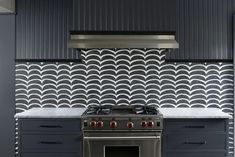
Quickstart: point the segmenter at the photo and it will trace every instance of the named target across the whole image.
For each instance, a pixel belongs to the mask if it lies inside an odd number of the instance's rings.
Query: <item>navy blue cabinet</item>
[[[79,55],[76,50],[68,49],[67,44],[70,30],[91,31],[175,31],[180,48],[167,53],[167,60],[232,60],[232,16],[235,6],[235,0],[150,0],[146,1],[142,0],[68,0],[17,0],[16,31],[16,46],[16,59],[78,59]]]
[[[73,30],[73,0],[37,0],[33,1],[29,0],[20,0],[16,1],[17,5],[16,26],[16,59],[38,59],[36,60],[45,59],[78,59],[79,55],[76,50],[68,49],[67,46],[67,42],[69,38],[69,30]]]
[[[163,153],[164,157],[188,157],[186,156],[195,157],[199,156],[202,157],[228,157],[228,120],[224,119],[166,119],[164,120],[163,143]]]
[[[20,157],[49,157],[53,156],[60,157],[82,157],[82,135],[81,130],[80,119],[19,119],[19,151]]]

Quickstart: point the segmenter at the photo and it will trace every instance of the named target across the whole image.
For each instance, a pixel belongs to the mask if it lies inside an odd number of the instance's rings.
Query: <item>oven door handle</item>
[[[85,137],[87,136],[83,137],[85,141],[86,140],[151,140],[156,139],[160,140],[161,138],[161,136],[131,136],[129,137],[123,136],[107,137]]]

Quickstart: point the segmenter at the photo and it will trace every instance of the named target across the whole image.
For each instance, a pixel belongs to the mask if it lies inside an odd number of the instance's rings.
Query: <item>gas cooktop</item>
[[[121,115],[129,115],[127,116],[134,115],[158,115],[159,113],[156,107],[146,106],[112,106],[92,106],[88,108],[84,114],[85,115],[95,115],[99,116],[106,115],[116,115],[114,116]]]
[[[148,106],[91,106],[86,110],[82,116],[83,128],[83,130],[116,130],[161,130],[162,128],[162,119],[163,119],[162,115],[158,110],[156,107]]]

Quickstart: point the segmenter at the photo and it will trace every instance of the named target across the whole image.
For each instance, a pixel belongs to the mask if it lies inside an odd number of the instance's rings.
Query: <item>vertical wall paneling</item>
[[[178,20],[178,27],[175,28],[177,33],[180,45],[179,49],[167,55],[167,59],[205,59],[203,60],[212,59],[232,59],[232,39],[231,35],[232,31],[232,13],[234,10],[234,1],[228,0],[193,0],[195,1],[187,0],[177,0],[177,5],[178,7],[176,17]]]
[[[74,10],[77,10],[77,8],[73,8],[73,0],[37,0],[33,1],[29,0],[18,0],[17,3],[17,13],[16,17],[17,41],[16,58],[19,59],[74,59],[79,58],[75,50],[69,49],[67,47],[67,43],[69,36],[69,31],[73,29],[73,20]]]
[[[75,51],[67,48],[66,43],[68,39],[69,30],[92,31],[176,31],[177,40],[180,42],[180,48],[172,51],[167,54],[167,59],[190,60],[200,59],[209,60],[215,60],[232,59],[232,14],[235,9],[235,2],[231,0],[143,0],[56,0],[17,0],[17,51],[16,55],[17,59],[75,59],[79,57]]]
[[[77,53],[73,50],[66,48],[66,43],[68,39],[68,34],[70,30],[80,30],[89,31],[87,30],[112,31],[114,30],[119,31],[129,30],[136,31],[134,30],[143,31],[175,31],[175,20],[174,15],[176,14],[175,1],[167,0],[161,1],[149,0],[148,2],[141,0],[122,0],[118,1],[114,0],[33,0],[35,1],[27,0],[17,0],[17,51],[16,55],[17,59],[73,59],[78,57]]]

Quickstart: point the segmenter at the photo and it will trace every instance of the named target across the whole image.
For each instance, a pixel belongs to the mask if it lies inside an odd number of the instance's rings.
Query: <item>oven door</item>
[[[137,132],[133,133],[127,132],[87,132],[89,133],[84,133],[84,157],[161,157],[161,133],[159,132]]]

